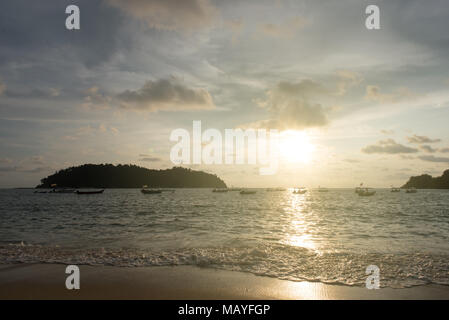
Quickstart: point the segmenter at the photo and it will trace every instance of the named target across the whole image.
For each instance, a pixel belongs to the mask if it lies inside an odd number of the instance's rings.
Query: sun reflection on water
[[[282,243],[295,247],[299,247],[317,251],[318,248],[316,243],[314,242],[312,234],[310,228],[310,223],[307,219],[307,216],[305,214],[305,207],[308,196],[307,194],[297,195],[299,194],[290,194],[290,198],[289,200],[290,204],[287,210],[288,215],[289,213],[290,223],[286,227],[285,232],[285,236]]]

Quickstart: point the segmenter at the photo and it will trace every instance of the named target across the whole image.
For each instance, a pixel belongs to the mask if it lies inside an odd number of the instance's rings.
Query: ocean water
[[[338,284],[363,286],[366,279],[365,269],[369,265],[377,265],[380,269],[380,283],[382,287],[400,288],[428,284],[449,285],[449,190],[419,190],[417,194],[392,193],[388,190],[378,190],[374,197],[360,197],[350,189],[331,189],[325,193],[311,190],[304,195],[296,195],[289,191],[268,192],[261,189],[254,195],[241,195],[237,192],[212,193],[210,189],[181,189],[160,194],[144,195],[137,189],[113,189],[98,195],[55,194],[34,194],[32,190],[0,190],[0,263],[60,263],[121,266],[151,266],[192,265],[245,272],[295,281],[307,280]]]

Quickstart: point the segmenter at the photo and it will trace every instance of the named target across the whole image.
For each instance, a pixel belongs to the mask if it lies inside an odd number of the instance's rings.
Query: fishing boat
[[[74,193],[75,191],[75,189],[69,189],[65,188],[61,189],[57,189],[55,188],[48,192],[49,193],[56,193],[61,194]]]
[[[162,193],[162,191],[158,189],[143,189],[145,188],[141,189],[141,192],[144,194],[158,194]]]
[[[241,196],[242,195],[247,195],[254,194],[258,191],[252,190],[244,190],[240,191]]]
[[[373,190],[372,190],[369,188],[362,188],[358,193],[359,196],[372,196],[377,192]]]
[[[400,188],[395,187],[391,187],[391,192],[396,192],[396,193],[401,191]]]
[[[406,193],[417,193],[417,189],[413,187],[406,189]]]
[[[96,190],[88,191],[84,191],[76,190],[76,194],[81,195],[85,195],[98,194],[102,194],[104,191],[104,189],[100,190]]]
[[[307,189],[303,188],[297,188],[299,189],[295,189],[293,192],[293,194],[305,194],[307,191]]]
[[[226,188],[216,188],[212,190],[212,192],[221,193],[229,192],[228,191],[228,189]]]
[[[145,194],[158,194],[162,193],[162,190],[158,189],[148,189],[148,186],[147,185],[143,185],[142,189],[141,190],[142,193]]]

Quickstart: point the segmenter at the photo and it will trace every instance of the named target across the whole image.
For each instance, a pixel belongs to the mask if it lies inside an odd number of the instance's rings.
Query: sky
[[[175,143],[169,139],[172,131],[181,127],[191,132],[193,120],[201,121],[203,129],[266,128],[289,133],[276,175],[259,175],[259,165],[187,164],[183,166],[218,174],[228,185],[249,187],[298,186],[354,187],[360,184],[375,187],[401,186],[411,176],[426,173],[438,177],[449,165],[449,32],[449,7],[444,0],[363,1],[239,0],[127,0],[62,0],[32,1],[17,0],[0,2],[0,187],[18,187],[35,186],[44,177],[66,167],[88,163],[127,163],[155,169],[171,168],[170,151]],[[65,8],[72,3],[80,8],[80,30],[67,30]],[[365,25],[367,5],[377,5],[380,9],[380,30],[368,30]]]

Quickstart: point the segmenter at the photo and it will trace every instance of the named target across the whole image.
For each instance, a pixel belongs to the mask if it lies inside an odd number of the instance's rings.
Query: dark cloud
[[[68,64],[70,58],[83,63],[89,67],[106,61],[116,53],[118,42],[117,33],[123,22],[123,16],[119,10],[105,5],[103,1],[95,0],[30,1],[22,0],[14,1],[1,1],[0,6],[0,36],[3,48],[0,52],[0,64],[6,64],[12,61],[17,63],[24,62],[31,68],[35,64],[45,64],[49,62],[64,61]],[[69,4],[74,4],[80,7],[81,25],[80,31],[68,31],[65,26],[65,20],[67,16],[65,9]]]
[[[426,136],[413,135],[412,137],[407,137],[408,141],[411,143],[421,144],[422,143],[434,143],[439,142],[442,140],[440,139],[432,139]]]
[[[432,155],[427,155],[429,156],[419,156],[418,158],[424,161],[432,162],[443,163],[449,163],[449,158],[447,157],[436,157]]]
[[[418,149],[405,146],[397,143],[392,139],[386,139],[388,140],[383,140],[374,145],[370,145],[362,149],[362,152],[369,154],[376,154],[374,153],[383,154],[395,154],[414,153],[418,152]]]
[[[163,79],[154,81],[152,80],[147,81],[140,89],[134,90],[127,90],[117,95],[120,104],[123,108],[132,109],[153,111],[200,110],[209,110],[215,108],[212,98],[207,90],[200,88],[189,88],[186,84],[179,80],[173,77],[168,79]]]

